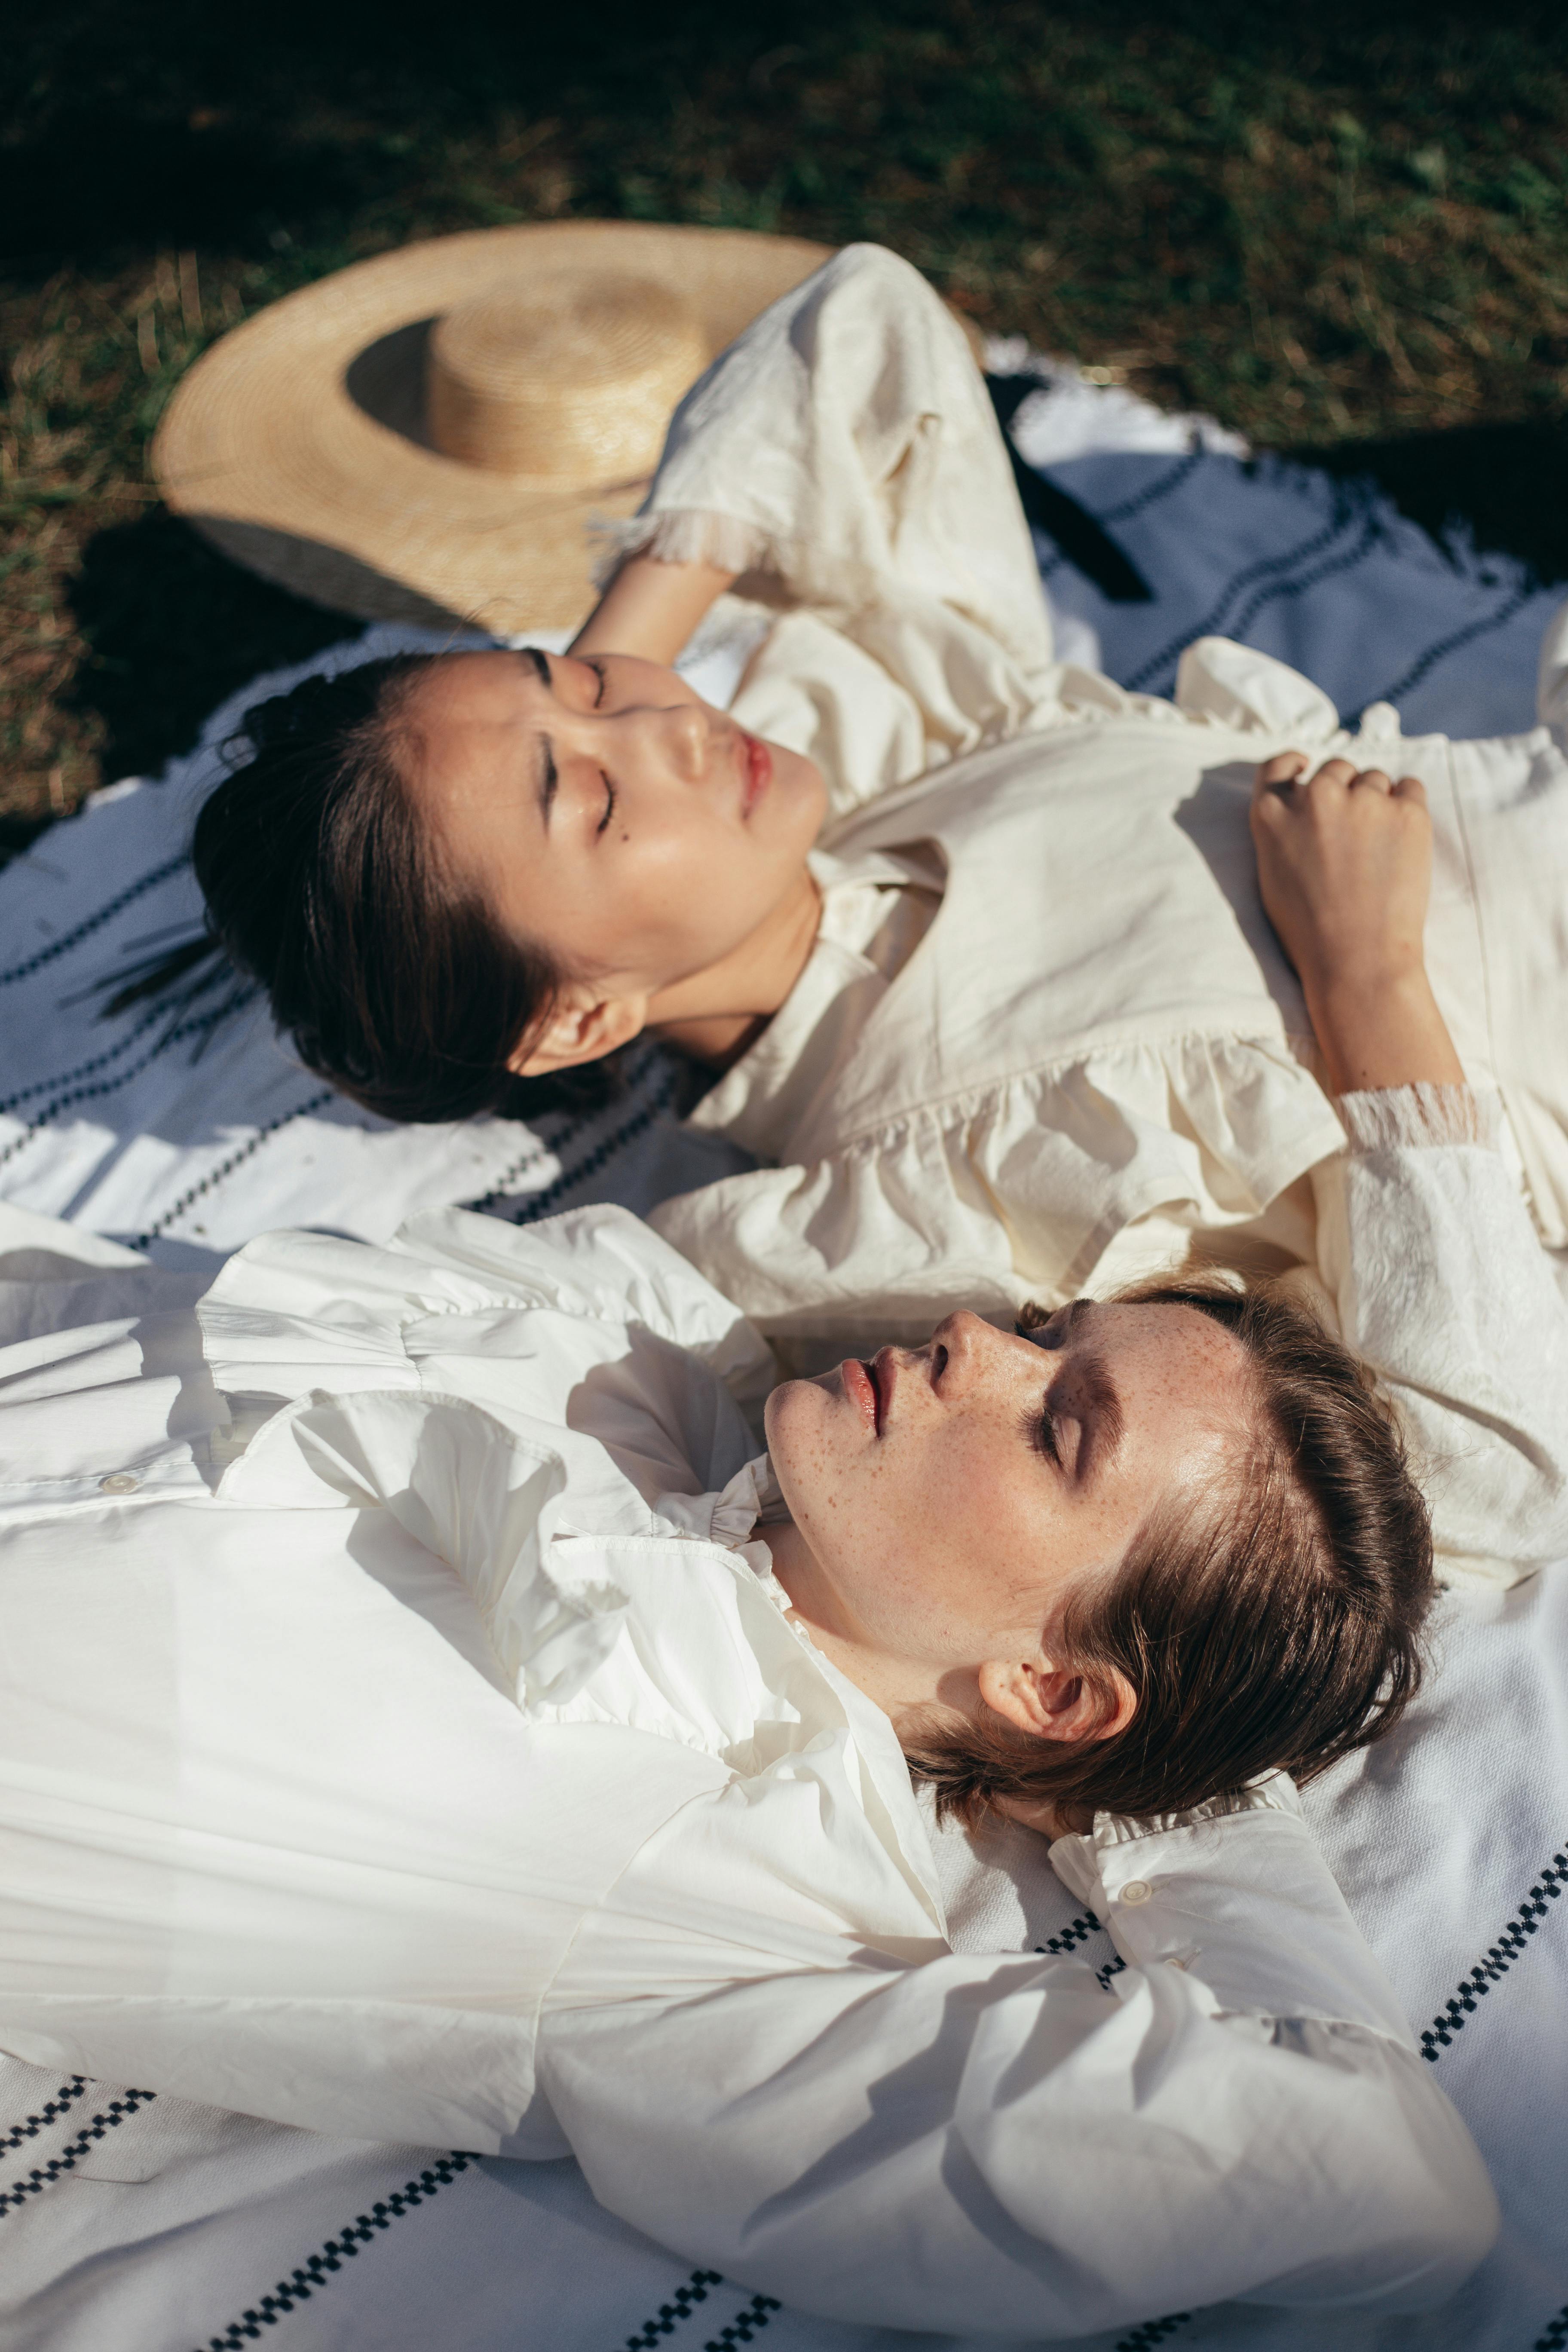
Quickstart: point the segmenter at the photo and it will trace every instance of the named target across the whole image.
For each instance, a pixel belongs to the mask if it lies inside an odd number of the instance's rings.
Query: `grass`
[[[6,37],[0,113],[0,840],[18,841],[112,774],[153,767],[188,744],[204,713],[246,677],[349,633],[354,625],[263,586],[206,550],[160,506],[146,470],[147,440],[180,373],[226,327],[311,278],[412,236],[513,221],[596,215],[731,225],[894,244],[988,328],[1019,332],[1169,402],[1205,408],[1261,443],[1381,473],[1407,509],[1436,529],[1454,513],[1549,577],[1568,577],[1568,26],[1547,6],[1342,5],[1269,11],[1227,0],[1105,0],[1096,7],[1029,0],[766,0],[659,10],[608,0],[590,16],[478,1],[448,16],[397,0],[276,0],[263,18],[183,0],[59,0]]]

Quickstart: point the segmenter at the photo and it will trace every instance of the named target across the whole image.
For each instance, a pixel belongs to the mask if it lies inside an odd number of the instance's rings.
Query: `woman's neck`
[[[754,1536],[768,1545],[774,1573],[791,1602],[790,1615],[808,1633],[815,1646],[853,1684],[897,1725],[904,1715],[940,1701],[953,1703],[953,1674],[927,1661],[891,1654],[870,1640],[834,1592],[802,1533],[791,1519],[757,1526]]]
[[[760,927],[721,961],[658,992],[649,1003],[647,1030],[693,1058],[719,1070],[728,1067],[744,1053],[790,994],[810,958],[821,923],[821,895],[808,867],[802,866],[797,884]]]

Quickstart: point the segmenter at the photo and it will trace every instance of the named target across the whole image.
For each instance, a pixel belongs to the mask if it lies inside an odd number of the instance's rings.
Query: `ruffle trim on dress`
[[[686,1534],[737,1551],[747,1548],[758,1521],[781,1515],[782,1496],[768,1456],[765,1453],[746,1463],[720,1492],[693,1496],[671,1493],[660,1496],[655,1507],[659,1517]]]
[[[1225,1792],[1185,1811],[1163,1812],[1145,1817],[1121,1816],[1103,1812],[1097,1815],[1089,1840],[1098,1853],[1160,1832],[1190,1828],[1206,1822],[1250,1811],[1279,1811],[1300,1817],[1302,1809],[1294,1783],[1283,1770],[1268,1773],[1239,1790]]]
[[[1337,1106],[1352,1150],[1364,1152],[1413,1148],[1440,1148],[1467,1145],[1500,1149],[1504,1109],[1497,1089],[1472,1087],[1464,1084],[1420,1083],[1402,1087],[1350,1092],[1338,1097]]]
[[[1092,1906],[1105,1899],[1100,1873],[1103,1859],[1112,1849],[1165,1832],[1185,1830],[1237,1814],[1270,1811],[1300,1819],[1302,1806],[1293,1780],[1281,1770],[1264,1775],[1238,1790],[1224,1793],[1191,1809],[1137,1818],[1100,1812],[1089,1832],[1068,1834],[1051,1842],[1048,1859],[1056,1874],[1079,1900]]]
[[[752,572],[785,575],[789,569],[787,551],[773,536],[734,516],[718,510],[693,509],[650,510],[622,521],[607,521],[597,527],[596,534],[605,543],[605,553],[595,571],[595,584],[602,590],[624,562],[637,555],[669,564],[704,564],[738,576]]]

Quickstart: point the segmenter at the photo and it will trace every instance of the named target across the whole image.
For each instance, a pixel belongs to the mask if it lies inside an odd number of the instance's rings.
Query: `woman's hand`
[[[1463,1084],[1465,1076],[1427,979],[1424,958],[1424,929],[1431,880],[1432,840],[1424,785],[1413,776],[1394,782],[1381,770],[1358,771],[1348,759],[1329,760],[1309,779],[1307,754],[1289,751],[1259,766],[1250,819],[1264,907],[1300,980],[1331,1085],[1336,1092],[1422,1083]]]
[[[595,608],[568,648],[573,654],[616,653],[633,655],[668,666],[674,661],[711,604],[731,585],[735,575],[705,563],[668,563],[652,557],[637,556],[624,563],[606,586]]]

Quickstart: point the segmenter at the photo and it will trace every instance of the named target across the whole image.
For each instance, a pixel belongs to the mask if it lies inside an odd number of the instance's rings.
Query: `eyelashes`
[[[606,795],[605,811],[595,829],[595,837],[602,836],[607,829],[614,816],[616,802],[616,789],[607,774],[601,771],[601,778]],[[597,678],[597,688],[593,708],[597,709],[602,706],[606,687],[606,667],[603,660],[590,656],[586,661]]]
[[[1026,1425],[1031,1446],[1058,1468],[1063,1465],[1056,1417],[1047,1401],[1043,1403],[1038,1414],[1030,1417]],[[1014,1325],[1016,1334],[1047,1350],[1054,1349],[1060,1341],[1059,1313],[1031,1325],[1019,1318]]]

